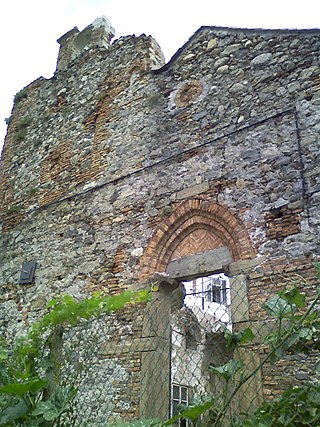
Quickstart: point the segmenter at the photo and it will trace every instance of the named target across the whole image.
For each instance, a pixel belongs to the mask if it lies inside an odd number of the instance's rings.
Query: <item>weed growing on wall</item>
[[[251,329],[247,328],[239,332],[231,332],[226,328],[225,334],[228,350],[233,351],[234,357],[222,366],[210,366],[209,370],[223,381],[224,385],[219,392],[219,396],[195,396],[187,407],[182,407],[180,413],[165,422],[154,420],[139,420],[121,424],[121,426],[142,427],[165,427],[176,424],[179,419],[189,420],[193,427],[251,427],[258,426],[265,427],[300,426],[318,427],[320,422],[320,364],[316,365],[313,380],[300,386],[291,386],[278,398],[262,404],[252,415],[245,414],[240,418],[226,416],[241,387],[245,384],[268,362],[275,362],[291,351],[302,351],[307,348],[319,350],[320,326],[319,311],[320,289],[314,299],[307,305],[305,295],[295,285],[289,289],[280,291],[266,302],[264,307],[276,326],[269,335],[264,337],[264,343],[269,345],[269,350],[256,368],[250,372],[245,370],[244,362],[237,352],[238,348],[251,342],[255,337]],[[18,340],[13,347],[2,346],[0,353],[0,426],[57,426],[72,425],[72,402],[78,390],[71,384],[61,385],[60,377],[61,355],[64,331],[67,326],[74,326],[105,313],[110,313],[119,309],[130,303],[146,301],[150,298],[147,292],[126,292],[117,296],[103,297],[98,294],[79,302],[68,296],[53,300],[48,305],[48,313],[32,326],[28,334]]]
[[[16,127],[15,140],[18,142],[22,141],[26,136],[28,127],[32,122],[32,118],[29,116],[25,116],[17,123]]]
[[[26,98],[27,98],[27,88],[24,88],[18,92],[14,97],[14,103],[17,104],[22,100]]]
[[[12,121],[12,116],[5,118],[4,120],[7,126],[9,126]]]
[[[20,204],[16,204],[11,206],[7,209],[7,214],[10,214],[17,213],[21,212],[23,206]]]

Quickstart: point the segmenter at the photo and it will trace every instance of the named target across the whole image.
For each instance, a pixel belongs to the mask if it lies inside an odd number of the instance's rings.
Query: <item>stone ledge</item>
[[[186,188],[173,194],[172,198],[175,200],[183,200],[189,197],[191,197],[205,192],[209,190],[209,183],[207,182],[202,182],[204,183],[196,184],[194,185]]]
[[[135,338],[124,344],[111,342],[106,344],[99,353],[100,356],[119,355],[119,354],[139,352],[146,352],[155,351],[158,346],[161,339],[157,337],[143,337],[141,338]]]

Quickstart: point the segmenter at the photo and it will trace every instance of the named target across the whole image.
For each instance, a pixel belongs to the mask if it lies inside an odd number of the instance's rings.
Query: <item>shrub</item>
[[[16,127],[15,140],[19,142],[22,141],[25,137],[27,133],[27,129],[29,125],[30,125],[32,121],[32,117],[28,116],[24,116],[17,124]]]
[[[14,103],[17,104],[22,100],[26,98],[27,98],[27,88],[24,88],[18,92],[14,97]]]
[[[22,209],[22,205],[20,204],[16,204],[11,206],[7,209],[7,214],[19,213]]]

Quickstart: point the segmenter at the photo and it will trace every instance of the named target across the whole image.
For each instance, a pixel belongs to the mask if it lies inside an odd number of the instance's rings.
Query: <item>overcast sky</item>
[[[192,35],[201,25],[252,28],[320,28],[320,0],[194,0],[76,0],[10,0],[1,2],[0,11],[1,60],[0,71],[0,153],[6,132],[5,118],[10,116],[15,93],[39,77],[50,78],[54,74],[59,45],[55,40],[77,25],[80,31],[100,16],[105,15],[111,22],[116,31],[116,38],[131,34],[139,35],[143,33],[153,36],[161,47],[167,61]]]

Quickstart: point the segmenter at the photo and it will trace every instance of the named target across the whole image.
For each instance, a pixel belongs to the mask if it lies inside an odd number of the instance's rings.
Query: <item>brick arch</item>
[[[173,213],[163,220],[153,233],[146,250],[141,260],[141,274],[142,278],[146,278],[156,272],[165,272],[167,266],[170,261],[180,256],[191,255],[224,246],[228,247],[234,261],[242,259],[246,259],[254,257],[254,251],[249,236],[241,219],[225,207],[219,204],[197,199],[192,199],[182,203],[177,207]],[[199,242],[199,235],[206,238],[206,243]]]

